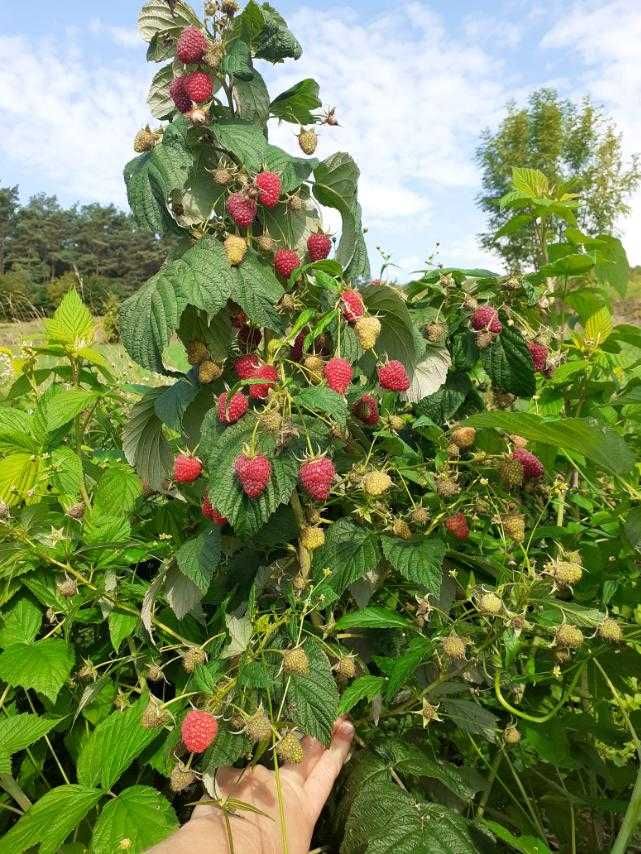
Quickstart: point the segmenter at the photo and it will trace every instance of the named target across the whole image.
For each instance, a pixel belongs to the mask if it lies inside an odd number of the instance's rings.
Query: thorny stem
[[[297,490],[294,488],[290,501],[290,505],[293,512],[300,532],[305,526],[306,522],[304,513]],[[304,547],[299,538],[298,545],[298,552],[301,574],[304,579],[307,579],[311,570],[311,557],[309,551]]]

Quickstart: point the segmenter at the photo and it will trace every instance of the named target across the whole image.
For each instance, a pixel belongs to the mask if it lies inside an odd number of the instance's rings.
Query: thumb
[[[354,735],[354,727],[347,719],[339,719],[336,724],[330,746],[322,755],[308,777],[304,786],[307,797],[308,807],[315,821],[322,810],[331,792],[337,778],[348,757]]]

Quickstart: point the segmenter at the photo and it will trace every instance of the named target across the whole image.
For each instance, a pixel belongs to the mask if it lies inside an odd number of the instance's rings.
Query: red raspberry
[[[307,245],[308,253],[312,261],[317,261],[325,259],[329,256],[332,246],[331,238],[326,234],[320,230],[308,236]]]
[[[377,371],[379,383],[383,389],[400,392],[405,391],[409,388],[411,384],[404,365],[400,361],[392,360],[385,364],[379,365]]]
[[[328,361],[324,367],[324,375],[327,386],[339,394],[344,395],[351,383],[353,374],[352,366],[344,359],[340,357],[334,357]]]
[[[203,516],[221,527],[227,523],[227,519],[218,512],[211,502],[208,496],[204,496],[201,505],[201,509]]]
[[[549,351],[547,347],[539,342],[529,341],[527,345],[532,359],[532,363],[535,371],[542,372],[546,370]]]
[[[336,474],[336,470],[332,461],[326,457],[321,457],[308,460],[302,464],[299,470],[299,482],[308,495],[315,501],[324,502],[329,496],[334,478]]]
[[[209,101],[213,94],[213,85],[210,77],[204,72],[197,71],[185,76],[184,81],[184,90],[187,96],[192,101],[199,104]]]
[[[352,407],[352,413],[361,421],[366,425],[373,426],[377,424],[379,420],[379,412],[377,400],[371,394],[364,394]]]
[[[465,516],[461,511],[449,517],[445,521],[445,527],[457,540],[464,540],[468,539],[470,532],[469,526]]]
[[[241,329],[248,324],[248,319],[244,311],[240,308],[236,308],[230,312],[230,316],[231,322],[233,327],[237,329]]]
[[[512,459],[516,460],[521,463],[525,479],[537,479],[544,475],[545,470],[543,464],[535,455],[524,448],[516,448],[512,454]]]
[[[236,224],[241,227],[248,227],[255,220],[257,213],[257,206],[255,201],[240,192],[230,194],[226,204],[227,211]]]
[[[501,332],[503,327],[499,319],[498,313],[496,309],[488,305],[484,305],[477,308],[473,313],[471,319],[472,328],[477,331],[485,330],[497,334]]]
[[[191,26],[186,28],[181,34],[178,40],[176,50],[176,54],[179,60],[185,64],[191,64],[200,62],[203,58],[207,50],[208,46],[207,40],[202,31],[195,27]]]
[[[185,90],[184,83],[186,75],[184,75],[174,79],[169,88],[169,92],[171,97],[174,102],[176,107],[180,112],[185,113],[189,112],[192,108],[192,103]]]
[[[342,313],[345,320],[349,323],[354,323],[365,314],[365,306],[362,298],[359,292],[352,289],[344,290],[340,295],[340,299],[342,304]]]
[[[249,404],[248,398],[241,392],[237,392],[232,396],[231,400],[228,400],[228,393],[224,392],[219,395],[217,405],[217,412],[218,420],[224,424],[232,424],[237,422],[245,415],[248,410]]]
[[[271,477],[272,469],[270,461],[263,455],[258,455],[252,457],[242,454],[236,460],[234,466],[235,472],[240,482],[242,489],[249,498],[255,499],[260,497],[266,489]]]
[[[192,753],[202,753],[213,743],[216,738],[218,730],[218,723],[215,717],[208,712],[197,710],[190,710],[185,717],[181,726],[181,735],[184,746]]]
[[[189,483],[193,482],[199,478],[203,469],[203,463],[196,457],[183,454],[179,454],[175,459],[173,469],[174,480],[178,483]]]
[[[254,353],[250,353],[237,358],[234,364],[234,369],[237,376],[240,380],[252,378],[261,364],[260,357]]]
[[[288,249],[278,249],[274,255],[274,266],[276,273],[284,279],[288,279],[294,271],[301,265],[301,261],[298,255],[294,250]]]
[[[251,378],[258,378],[266,380],[268,382],[252,384],[249,388],[249,396],[253,399],[258,399],[263,400],[267,398],[270,388],[274,385],[278,378],[278,373],[276,368],[272,365],[265,364],[258,367]]]
[[[261,204],[268,208],[273,208],[278,204],[281,192],[281,180],[278,174],[271,172],[261,172],[256,176],[255,181],[256,186],[259,190],[258,199]]]

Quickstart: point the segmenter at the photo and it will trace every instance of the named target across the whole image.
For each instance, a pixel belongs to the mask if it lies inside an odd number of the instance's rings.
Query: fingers
[[[318,817],[349,754],[354,734],[354,727],[347,719],[340,719],[336,723],[330,747],[321,754],[305,782],[305,790],[308,797],[309,806],[313,813],[314,821]]]

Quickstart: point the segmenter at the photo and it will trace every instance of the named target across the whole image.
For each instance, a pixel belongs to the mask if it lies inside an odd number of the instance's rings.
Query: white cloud
[[[44,43],[35,46],[22,37],[0,37],[0,52],[4,59],[0,69],[0,149],[4,160],[40,176],[42,188],[68,197],[126,204],[121,169],[132,156],[131,141],[145,114],[145,95],[148,84],[148,71],[141,65],[139,70],[94,64],[72,44],[66,48]]]
[[[127,28],[107,25],[99,18],[93,18],[89,25],[90,32],[95,35],[102,35],[106,34],[116,45],[127,48],[136,49],[140,49],[141,45],[141,39],[139,34],[135,28]]]

